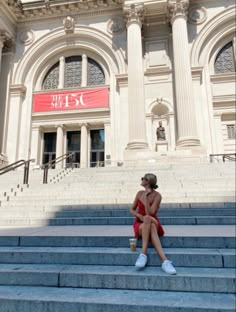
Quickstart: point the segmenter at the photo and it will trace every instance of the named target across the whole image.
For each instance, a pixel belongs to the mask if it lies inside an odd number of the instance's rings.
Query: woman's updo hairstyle
[[[157,189],[158,187],[157,183],[157,179],[156,175],[150,173],[146,173],[148,174],[145,174],[144,178],[148,181],[151,188],[153,189]]]

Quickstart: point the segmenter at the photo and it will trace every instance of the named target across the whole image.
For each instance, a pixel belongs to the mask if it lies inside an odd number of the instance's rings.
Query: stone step
[[[130,251],[127,238],[125,242],[127,247],[105,247],[101,248],[96,246],[92,247],[70,247],[64,246],[64,241],[61,236],[62,244],[57,247],[47,247],[43,246],[39,247],[33,247],[29,244],[23,244],[26,246],[15,246],[9,247],[11,242],[5,247],[0,247],[0,264],[46,264],[79,265],[95,265],[118,266],[130,266],[134,264],[141,249],[139,244],[136,252]],[[200,248],[172,247],[166,248],[164,248],[166,256],[173,262],[176,267],[215,268],[235,268],[235,258],[236,260],[235,250],[231,248]],[[154,249],[149,247],[148,254],[148,266],[160,266],[161,262]]]
[[[125,266],[79,265],[68,266],[58,265],[40,265],[24,264],[6,265],[2,264],[0,268],[0,285],[35,286],[58,287],[92,288],[109,289],[144,290],[169,291],[199,292],[222,293],[235,293],[235,269],[203,268],[193,268],[181,267],[177,268],[177,276],[170,276],[163,272],[160,267],[148,267],[143,270],[138,270],[133,266]]]
[[[133,217],[94,217],[88,218],[78,217],[62,217],[57,215],[57,213],[54,214],[50,213],[37,213],[35,216],[33,212],[30,216],[25,213],[16,212],[15,214],[10,215],[10,213],[4,212],[0,220],[0,226],[21,226],[25,225],[34,226],[43,226],[48,225],[52,226],[67,225],[132,225],[134,221]],[[235,216],[222,216],[216,217],[208,216],[202,217],[159,217],[160,222],[164,225],[232,225],[236,224]]]
[[[62,197],[58,198],[54,196],[51,197],[51,199],[47,199],[47,204],[55,205],[59,205],[91,204],[109,204],[122,203],[120,204],[128,203],[132,203],[134,199],[133,195],[128,196],[114,195],[107,196],[101,194],[101,196],[90,196],[75,198],[68,198]],[[172,196],[165,197],[162,199],[162,203],[190,203],[188,202],[197,203],[212,203],[219,202],[217,203],[228,202],[235,202],[235,195],[229,196],[222,195],[214,196],[210,195],[204,196],[197,196],[195,197],[190,195],[184,197],[178,196],[178,197],[173,194],[173,198]],[[32,198],[33,199],[16,198],[12,197],[9,201],[4,202],[4,204],[9,205],[21,204],[22,205],[38,205],[40,199],[40,203],[45,202],[42,197],[37,200]]]
[[[188,312],[192,311],[209,312],[235,312],[235,296],[232,294],[210,293],[182,292],[161,291],[125,290],[103,289],[71,288],[45,287],[15,286],[0,286],[0,299],[2,312],[14,312],[18,311],[31,312],[44,312],[48,311],[59,312],[63,312],[67,311],[74,312],[82,311],[91,312],[119,312],[123,311],[134,312],[173,312],[177,311]]]
[[[43,215],[50,217],[55,216],[61,217],[92,218],[126,218],[124,217],[130,218],[130,205],[125,205],[120,209],[109,207],[111,208],[96,207],[98,208],[89,207],[89,209],[80,208],[80,206],[74,207],[64,207],[59,210],[57,206],[53,206],[44,208],[43,207],[36,209],[31,209],[31,207],[24,207],[24,211],[17,206],[13,208],[6,211],[0,207],[0,212],[2,216],[17,216],[17,214],[30,217],[35,216],[35,217]],[[158,212],[159,218],[170,217],[170,218],[175,217],[179,218],[192,217],[192,218],[199,217],[228,217],[232,217],[236,216],[236,208],[226,208],[222,206],[218,208],[207,208],[209,207],[201,208],[184,208],[178,207],[174,208],[162,207]]]
[[[61,230],[61,234],[58,234],[58,227],[52,227],[45,233],[40,233],[40,228],[29,228],[32,232],[27,235],[14,235],[14,231],[8,235],[0,236],[0,246],[16,246],[25,247],[29,246],[46,247],[54,247],[58,246],[65,247],[127,247],[128,239],[133,236],[133,229],[129,226],[116,226],[106,226],[80,226],[76,227],[72,226],[66,226]],[[200,230],[196,229],[199,234],[190,229],[194,226],[185,226],[184,225],[180,228],[185,232],[184,228],[189,228],[189,234],[187,237],[185,233],[177,233],[178,236],[172,236],[167,234],[161,238],[163,248],[168,248],[172,247],[179,248],[206,248],[235,248],[236,243],[234,238],[235,226],[221,226],[222,230],[220,230],[219,226],[212,226],[214,231],[210,231],[205,234],[204,231],[200,232],[205,226],[195,226]],[[212,235],[211,232],[216,232],[218,227],[218,236]],[[116,231],[122,232],[117,237]],[[83,234],[76,234],[76,230]],[[164,229],[168,232],[167,225]],[[180,226],[171,226],[175,228]],[[39,233],[37,237],[37,232]]]
[[[99,211],[114,210],[112,211],[122,210],[126,209],[129,215],[129,210],[132,204],[128,203],[124,203],[118,204],[119,203],[107,204],[80,204],[68,205],[64,204],[58,205],[54,205],[41,201],[41,202],[29,205],[30,204],[23,204],[8,205],[4,202],[0,203],[0,212],[2,213],[5,211],[46,211],[50,212],[63,211],[86,211],[88,214],[91,210],[93,216],[93,210]],[[176,213],[172,214],[178,216],[179,214],[178,209],[191,210],[200,209],[207,212],[202,215],[209,215],[208,210],[206,209],[211,209],[214,211],[214,215],[218,216],[221,210],[230,209],[236,210],[235,202],[221,202],[217,203],[211,202],[207,203],[201,202],[192,203],[190,202],[182,203],[176,202],[178,203],[162,203],[160,209],[158,213],[159,214],[170,209],[176,209]],[[180,210],[180,215],[183,213],[184,216],[186,214]],[[226,211],[226,216],[229,215]],[[190,215],[194,215],[191,212]]]

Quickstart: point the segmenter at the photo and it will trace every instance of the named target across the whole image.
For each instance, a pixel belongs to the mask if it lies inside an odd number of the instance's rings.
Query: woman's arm
[[[156,214],[160,206],[161,200],[162,198],[160,194],[158,192],[157,195],[155,197],[153,202],[151,206],[148,200],[148,192],[144,192],[143,195],[142,200],[145,207],[146,216],[147,215],[152,215]]]
[[[139,191],[136,195],[136,196],[132,205],[130,209],[131,216],[132,214],[134,217],[138,217],[142,222],[143,220],[143,216],[140,214],[136,212],[137,207],[139,198],[142,191]]]

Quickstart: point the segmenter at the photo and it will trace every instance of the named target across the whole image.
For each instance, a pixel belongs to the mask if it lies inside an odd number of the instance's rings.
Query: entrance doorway
[[[68,131],[67,134],[67,152],[69,153],[73,152],[73,157],[71,161],[71,159],[67,159],[67,164],[72,163],[74,166],[79,167],[80,165],[80,147],[81,135],[80,131]]]
[[[91,130],[90,132],[91,142],[91,146],[90,151],[91,149],[90,158],[90,167],[103,167],[104,165],[104,129],[100,129],[96,130]]]
[[[43,157],[43,164],[45,164],[49,162],[50,161],[54,160],[56,157],[56,133],[54,132],[52,133],[44,133],[44,140]],[[52,168],[55,168],[55,165],[53,165]]]

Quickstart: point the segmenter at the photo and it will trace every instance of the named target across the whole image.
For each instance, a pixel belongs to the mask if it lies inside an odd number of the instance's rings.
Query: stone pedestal
[[[158,152],[162,153],[162,152],[164,153],[168,151],[168,142],[165,140],[161,141],[156,142],[155,147],[155,151]]]

